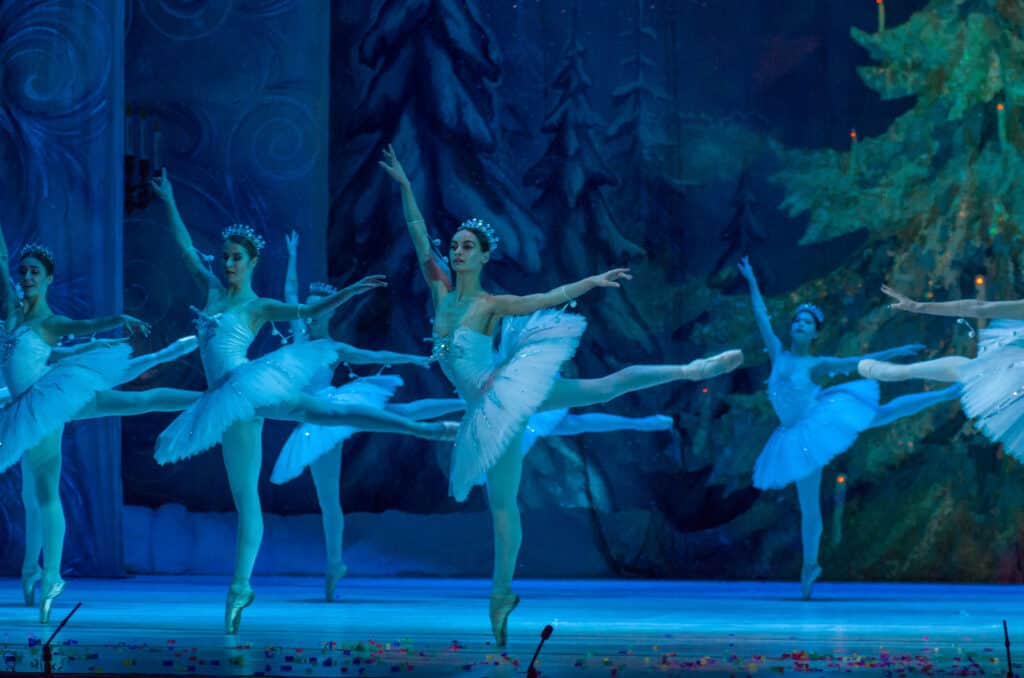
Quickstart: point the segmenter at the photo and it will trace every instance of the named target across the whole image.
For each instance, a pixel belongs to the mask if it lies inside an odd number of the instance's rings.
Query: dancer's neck
[[[256,296],[251,284],[251,281],[247,280],[244,282],[239,284],[229,285],[226,289],[226,296],[229,300],[234,301],[247,300]]]
[[[458,275],[456,279],[455,291],[457,300],[462,301],[474,297],[482,292],[479,272],[472,272]]]
[[[44,297],[37,297],[33,299],[26,298],[22,302],[22,315],[24,320],[29,321],[41,317],[46,317],[52,314]]]
[[[800,357],[805,357],[811,355],[810,344],[799,342],[791,342],[790,352],[794,355]]]

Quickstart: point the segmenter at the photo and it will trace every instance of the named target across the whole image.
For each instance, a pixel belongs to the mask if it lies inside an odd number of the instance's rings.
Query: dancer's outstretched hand
[[[599,275],[593,276],[591,279],[596,287],[621,287],[619,280],[631,280],[633,276],[629,274],[629,269],[623,268],[616,268]]]
[[[401,163],[397,158],[392,145],[389,144],[387,148],[383,152],[384,160],[379,162],[379,165],[397,182],[402,186],[408,186],[410,182]]]
[[[755,275],[752,267],[749,261],[749,257],[745,256],[738,262],[737,266],[740,273],[749,283],[755,280]]]
[[[122,321],[129,334],[141,333],[143,336],[148,337],[151,331],[151,326],[147,323],[131,316],[126,314],[121,316]]]
[[[881,288],[882,293],[894,299],[894,303],[890,304],[890,308],[897,310],[911,311],[915,311],[919,308],[919,303],[900,293],[887,285],[883,285]]]
[[[166,168],[163,168],[159,176],[150,180],[150,184],[156,196],[166,202],[173,202],[174,199],[173,188],[171,183],[167,176]]]
[[[353,296],[366,293],[378,288],[388,287],[385,275],[370,275],[347,287],[346,291],[353,295]]]
[[[287,254],[292,257],[296,256],[299,239],[298,231],[292,230],[290,234],[286,235],[285,239],[286,243]]]

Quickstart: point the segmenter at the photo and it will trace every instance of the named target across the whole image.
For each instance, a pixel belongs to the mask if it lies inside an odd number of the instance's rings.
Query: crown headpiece
[[[19,253],[19,260],[28,256],[47,261],[51,267],[55,267],[55,258],[52,251],[48,248],[38,243],[26,243],[21,249]]]
[[[233,224],[222,230],[222,238],[227,239],[232,236],[239,237],[246,239],[255,247],[258,252],[262,250],[266,245],[266,241],[253,230],[251,226],[243,224]]]
[[[817,322],[820,325],[824,323],[824,314],[816,305],[809,303],[803,303],[798,306],[794,312],[794,317],[801,312],[808,312]]]
[[[460,225],[460,229],[466,229],[471,230],[480,234],[487,239],[489,247],[492,252],[497,249],[501,239],[497,235],[494,229],[489,223],[477,218],[471,218],[466,220]]]
[[[338,292],[338,288],[328,283],[320,282],[314,282],[309,285],[309,292],[311,295],[326,296],[330,296]]]

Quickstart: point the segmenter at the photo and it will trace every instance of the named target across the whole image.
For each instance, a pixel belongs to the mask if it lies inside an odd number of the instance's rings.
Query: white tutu
[[[880,395],[877,381],[857,380],[822,390],[814,396],[814,400],[805,412],[788,425],[781,425],[775,429],[756,462],[753,479],[754,486],[760,489],[780,489],[791,483],[805,478],[851,447],[860,433],[870,426],[878,411]]]
[[[122,344],[95,349],[62,359],[52,366],[45,364],[52,348],[34,331],[26,329],[5,338],[5,376],[14,397],[0,411],[0,472],[18,461],[24,453],[74,419],[75,415],[93,400],[97,392],[108,390],[130,379],[132,375],[128,373],[131,349],[128,345]]]
[[[278,484],[287,482],[299,476],[305,468],[346,440],[359,430],[348,426],[325,426],[306,423],[299,426],[293,431],[282,449],[271,475],[271,482]],[[359,405],[383,408],[403,382],[400,376],[392,375],[379,375],[354,380],[340,387],[328,387],[316,392],[314,396],[341,405]]]
[[[437,340],[436,353],[443,369],[466,403],[466,412],[456,438],[450,477],[450,494],[458,501],[465,500],[470,490],[523,433],[528,421],[549,395],[563,363],[572,358],[587,324],[581,316],[553,311],[541,311],[527,317],[506,319],[503,328],[502,352],[495,354],[491,337],[466,328],[458,328],[450,337]]]
[[[1006,452],[1024,462],[1024,321],[1012,320],[995,320],[989,327],[980,331],[978,357],[963,367],[960,377],[963,388],[961,400],[965,413],[974,420],[975,426],[993,441],[1002,444]]]
[[[262,411],[285,406],[299,396],[317,371],[337,360],[340,345],[330,339],[290,344],[254,360],[245,362],[230,370],[192,405],[181,413],[158,437],[155,458],[161,464],[178,461],[193,456],[218,444],[225,430],[236,423],[258,417]]]

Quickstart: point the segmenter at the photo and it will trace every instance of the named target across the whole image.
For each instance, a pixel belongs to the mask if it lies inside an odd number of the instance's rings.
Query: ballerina
[[[349,426],[327,426],[306,422],[295,429],[282,449],[271,475],[271,482],[279,484],[298,476],[308,466],[311,472],[322,517],[327,557],[327,569],[325,579],[325,597],[327,601],[334,601],[337,583],[348,572],[342,557],[344,517],[341,505],[339,483],[341,470],[343,442],[358,430]],[[380,375],[354,380],[340,387],[332,387],[332,375],[339,364],[365,365],[370,364],[390,365],[407,364],[429,367],[430,357],[386,351],[364,350],[337,341],[338,357],[333,364],[321,367],[306,386],[306,392],[342,405],[356,404],[381,409],[402,383],[400,376]],[[293,339],[296,343],[330,338],[330,313],[326,313],[301,321],[291,321]],[[286,239],[288,258],[284,295],[286,303],[299,304],[297,260],[298,235],[294,230]],[[326,283],[316,282],[310,284],[306,304],[313,304],[337,292],[336,288]],[[461,408],[447,408],[441,414],[456,411]],[[422,419],[402,415],[411,420]]]
[[[434,259],[426,226],[404,169],[389,146],[380,165],[400,186],[404,213],[421,271],[431,293],[434,315],[434,352],[443,370],[468,406],[456,439],[450,476],[450,495],[461,502],[484,474],[495,537],[495,558],[490,605],[491,630],[499,647],[507,644],[507,619],[520,601],[510,586],[523,534],[517,500],[522,468],[520,441],[530,416],[541,410],[566,409],[602,403],[634,391],[680,380],[700,380],[734,370],[742,361],[742,352],[731,351],[686,365],[632,366],[598,379],[558,379],[559,367],[573,356],[586,324],[583,317],[547,309],[564,305],[594,289],[620,286],[620,281],[631,279],[627,269],[615,269],[544,292],[525,296],[487,294],[480,285],[481,272],[499,243],[493,228],[479,219],[466,220],[451,238],[449,260],[457,277],[453,286]],[[529,316],[518,330],[518,343],[511,347],[505,362],[494,363],[493,335],[507,316]]]
[[[921,314],[949,317],[969,317],[992,320],[991,325],[979,331],[978,357],[950,356],[908,364],[893,364],[878,360],[863,360],[857,368],[861,375],[881,381],[900,381],[916,379],[958,383],[962,388],[961,403],[966,414],[991,441],[1002,444],[1005,450],[1019,461],[1024,461],[1024,412],[1021,408],[1024,391],[1021,386],[1024,375],[1024,300],[986,301],[971,299],[943,302],[921,302],[913,300],[888,286],[882,286],[881,291],[894,300],[890,308]]]
[[[332,311],[352,297],[386,286],[383,276],[371,276],[309,305],[290,304],[256,295],[250,281],[265,241],[248,226],[233,224],[222,232],[226,284],[221,283],[195,248],[176,206],[172,187],[165,171],[151,182],[155,194],[164,202],[173,235],[191,273],[206,291],[205,309],[197,310],[201,357],[209,387],[202,397],[174,420],[158,437],[155,457],[162,464],[188,458],[220,443],[228,479],[238,516],[235,569],[225,604],[225,632],[237,634],[243,610],[255,599],[249,582],[263,534],[263,522],[257,483],[262,459],[261,434],[263,418],[331,425],[351,426],[370,432],[406,434],[433,440],[450,440],[457,428],[453,422],[418,423],[370,406],[338,403],[316,398],[303,390],[321,367],[337,362],[342,347],[330,339],[288,344],[252,362],[245,355],[260,328],[266,323],[300,320]]]
[[[769,399],[781,423],[769,439],[756,462],[752,484],[760,490],[776,490],[795,483],[800,508],[803,561],[801,572],[802,597],[809,600],[813,585],[822,572],[818,560],[822,523],[820,492],[822,470],[831,459],[849,449],[862,431],[887,424],[938,403],[955,399],[960,391],[956,388],[898,397],[882,406],[877,381],[855,380],[822,390],[814,380],[852,372],[863,359],[890,358],[914,355],[924,347],[917,345],[903,346],[863,356],[849,357],[814,356],[810,351],[824,321],[824,313],[812,304],[800,304],[793,314],[790,327],[791,344],[787,351],[773,331],[770,318],[748,258],[744,257],[738,265],[741,274],[748,281],[755,319],[771,362],[768,390]]]
[[[322,516],[328,565],[325,580],[325,600],[334,602],[337,583],[348,572],[342,557],[344,520],[339,489],[344,441],[359,431],[351,427],[332,427],[304,423],[294,430],[283,447],[270,478],[272,483],[281,484],[294,480],[308,467],[311,473]],[[403,403],[388,403],[403,381],[396,375],[379,375],[356,379],[336,389],[330,385],[332,370],[326,368],[317,373],[308,389],[320,397],[332,398],[344,402],[367,402],[415,421],[434,419],[464,410],[466,404],[460,399],[424,399]],[[536,413],[531,417],[522,440],[521,452],[525,456],[538,438],[627,430],[657,431],[671,429],[672,418],[662,415],[637,418],[622,417],[600,413],[572,414],[564,409]],[[429,365],[429,357],[383,351],[369,351],[346,346],[344,360],[352,364],[413,364],[423,366]],[[298,303],[297,245],[299,236],[294,231],[286,241],[289,258],[285,286],[285,301]],[[296,341],[329,337],[329,318],[324,315],[308,319],[305,324],[293,321],[293,335]],[[333,288],[323,283],[311,283],[307,304],[333,292]]]
[[[22,495],[26,524],[26,547],[21,576],[25,604],[32,607],[37,582],[41,590],[40,621],[47,624],[54,600],[66,586],[60,575],[66,524],[59,491],[62,458],[61,441],[64,425],[75,420],[137,410],[145,406],[154,409],[181,409],[185,399],[171,389],[162,401],[150,394],[130,395],[108,390],[131,380],[156,365],[179,357],[195,349],[195,341],[182,340],[161,351],[132,359],[129,346],[122,342],[97,341],[62,350],[53,347],[64,336],[93,334],[121,327],[148,335],[149,325],[125,314],[99,318],[75,320],[53,313],[47,302],[47,292],[53,280],[55,261],[52,251],[35,243],[24,246],[18,255],[21,301],[11,280],[6,242],[0,231],[0,296],[5,318],[0,359],[9,399],[0,410],[0,473],[20,460],[22,469]]]

